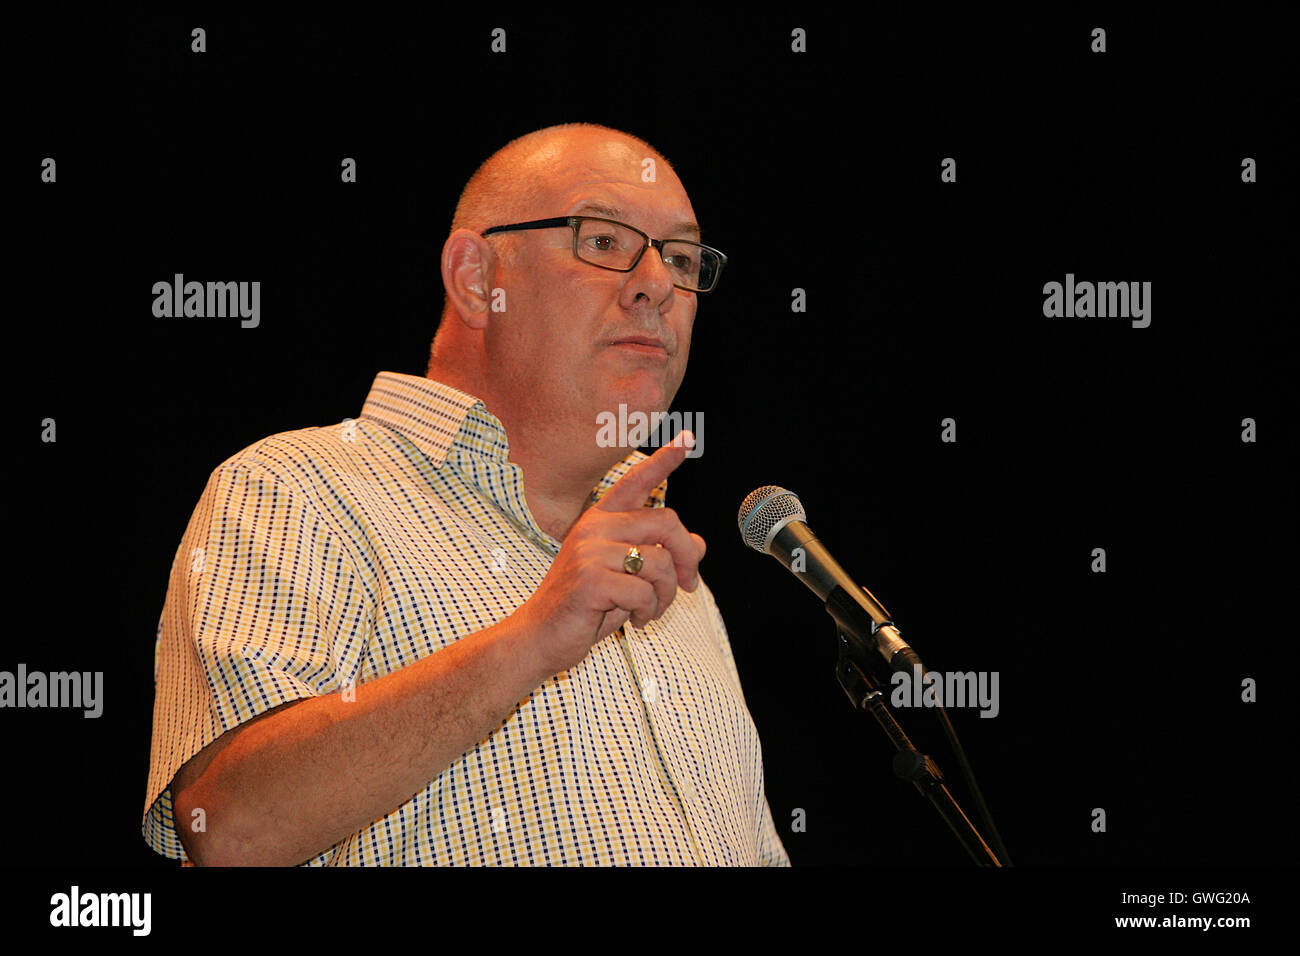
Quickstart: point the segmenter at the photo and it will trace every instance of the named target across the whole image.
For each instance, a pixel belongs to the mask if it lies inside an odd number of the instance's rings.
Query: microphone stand
[[[916,749],[886,706],[884,694],[876,680],[869,672],[871,654],[875,649],[874,642],[869,647],[854,633],[843,628],[837,620],[838,652],[836,677],[856,710],[868,710],[898,751],[892,759],[893,771],[900,779],[911,781],[921,795],[927,798],[978,866],[1001,867],[1000,861],[953,798],[944,783],[943,775],[933,760]]]

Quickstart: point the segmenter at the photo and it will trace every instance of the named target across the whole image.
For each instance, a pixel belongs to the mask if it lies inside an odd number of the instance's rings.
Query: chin
[[[666,411],[675,391],[670,392],[662,377],[648,372],[640,372],[630,375],[618,377],[604,393],[609,396],[609,408],[616,409],[619,404],[625,404],[629,411],[651,412],[656,411]]]

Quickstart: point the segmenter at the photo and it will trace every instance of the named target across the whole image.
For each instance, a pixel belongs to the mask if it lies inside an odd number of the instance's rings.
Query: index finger
[[[676,436],[671,444],[661,447],[645,460],[630,469],[593,507],[608,511],[624,511],[642,507],[652,491],[685,460],[687,451],[694,446],[694,436],[692,432],[684,430]]]

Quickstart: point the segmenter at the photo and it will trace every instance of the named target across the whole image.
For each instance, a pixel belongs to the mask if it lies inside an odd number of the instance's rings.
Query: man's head
[[[667,410],[685,373],[697,295],[675,287],[663,259],[650,248],[630,273],[612,272],[580,261],[573,255],[573,230],[568,226],[480,235],[489,227],[571,215],[588,215],[621,221],[654,238],[701,239],[690,200],[667,160],[649,144],[624,132],[587,124],[572,124],[535,131],[509,143],[481,165],[464,190],[443,250],[442,273],[447,299],[428,373],[481,396],[503,418],[527,422],[553,415],[596,432],[596,415],[625,403],[630,411]],[[628,338],[658,341],[663,348],[627,343]]]

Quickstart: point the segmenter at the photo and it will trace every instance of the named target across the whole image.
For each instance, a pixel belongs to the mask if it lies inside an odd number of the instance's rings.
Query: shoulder
[[[363,464],[369,452],[362,422],[346,419],[341,423],[328,426],[315,426],[275,433],[250,444],[223,461],[213,470],[212,477],[244,474],[277,481],[293,490],[313,495],[325,487],[349,484],[350,480],[364,473]]]

